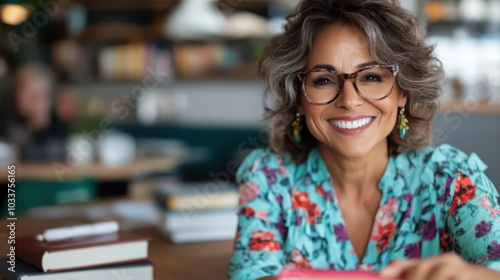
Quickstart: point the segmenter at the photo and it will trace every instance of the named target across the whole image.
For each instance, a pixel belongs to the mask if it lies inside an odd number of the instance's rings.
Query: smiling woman
[[[361,31],[353,26],[341,23],[337,23],[327,27],[316,41],[305,69],[313,69],[302,73],[302,93],[297,106],[297,112],[301,115],[306,115],[306,123],[310,132],[318,142],[318,147],[323,154],[332,153],[332,158],[338,159],[342,157],[346,159],[351,158],[370,157],[375,161],[387,157],[387,137],[394,128],[398,108],[404,108],[406,101],[406,97],[398,86],[394,86],[399,66],[389,65],[379,65],[372,57],[369,52],[368,45]],[[324,70],[325,65],[330,71]],[[360,127],[360,123],[366,124]]]
[[[271,40],[260,62],[260,74],[267,87],[267,97],[272,99],[266,115],[272,124],[271,148],[255,150],[242,164],[237,175],[241,190],[239,222],[229,273],[232,279],[253,279],[277,276],[285,268],[380,271],[382,276],[409,279],[498,279],[500,267],[500,209],[497,202],[498,193],[489,179],[484,175],[485,165],[475,154],[468,155],[449,145],[430,147],[432,125],[444,71],[433,53],[433,47],[425,44],[416,17],[400,7],[395,0],[303,0],[289,18],[284,32]]]

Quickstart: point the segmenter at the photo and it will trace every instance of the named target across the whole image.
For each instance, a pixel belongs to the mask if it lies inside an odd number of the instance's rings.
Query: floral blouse
[[[395,259],[421,258],[435,256],[448,251],[456,252],[469,262],[500,270],[500,208],[497,200],[498,192],[483,172],[487,167],[474,153],[469,156],[448,144],[437,147],[430,147],[389,158],[389,162],[378,186],[382,195],[365,255],[359,260],[346,233],[344,222],[328,170],[318,150],[313,148],[304,164],[294,164],[289,156],[280,157],[268,150],[255,150],[246,158],[238,170],[237,179],[240,185],[241,199],[238,213],[239,221],[234,245],[235,249],[229,268],[230,279],[254,279],[279,273],[283,267],[378,271]]]

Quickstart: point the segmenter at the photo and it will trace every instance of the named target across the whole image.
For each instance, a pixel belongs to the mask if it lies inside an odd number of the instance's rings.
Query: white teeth
[[[367,117],[369,118],[365,118],[354,121],[337,121],[331,120],[330,122],[337,127],[343,129],[356,129],[365,126],[371,122],[373,118],[371,117]]]

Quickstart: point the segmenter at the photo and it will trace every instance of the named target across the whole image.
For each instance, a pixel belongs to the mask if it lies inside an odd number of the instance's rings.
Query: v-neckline
[[[373,234],[375,227],[377,223],[377,218],[381,209],[387,202],[387,193],[388,195],[387,186],[387,182],[389,182],[390,178],[394,163],[393,161],[393,157],[389,156],[389,159],[386,167],[378,185],[378,188],[381,192],[381,196],[370,231],[369,239],[361,259],[358,256],[351,239],[347,233],[347,231],[344,216],[340,207],[338,203],[336,191],[333,187],[333,181],[331,177],[326,181],[330,182],[328,187],[332,190],[333,197],[333,201],[338,209],[335,214],[336,224],[340,224],[344,228],[346,237],[345,241],[348,251],[352,254],[356,261],[357,266],[367,263],[367,255],[375,253],[377,257],[381,254],[384,250],[377,252],[376,248],[378,243],[372,240],[374,236]],[[325,166],[323,162],[324,167],[326,170],[326,164]]]

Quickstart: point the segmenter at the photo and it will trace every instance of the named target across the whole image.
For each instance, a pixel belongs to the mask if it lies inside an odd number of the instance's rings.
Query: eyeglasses
[[[374,101],[381,100],[389,96],[392,91],[397,75],[399,71],[399,67],[394,65],[373,65],[364,67],[353,73],[339,73],[332,69],[326,68],[317,68],[312,70],[299,73],[298,77],[302,84],[303,92],[306,98],[311,104],[322,105],[328,104],[337,99],[344,85],[345,79],[353,79],[353,86],[357,93],[363,98],[369,101]]]

